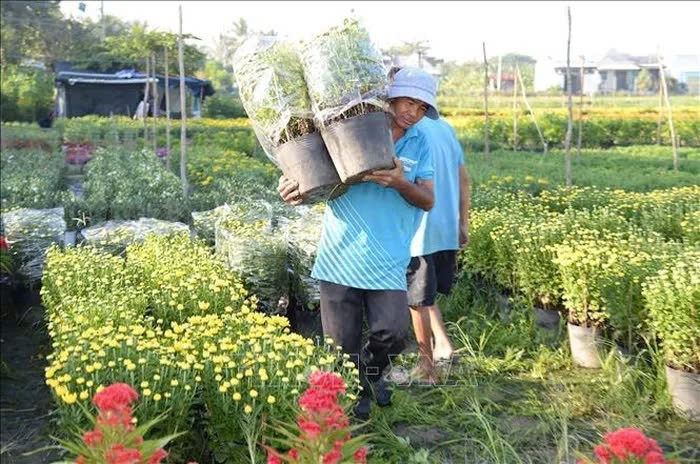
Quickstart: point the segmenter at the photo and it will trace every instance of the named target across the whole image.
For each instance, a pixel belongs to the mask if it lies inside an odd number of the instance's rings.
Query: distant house
[[[124,70],[113,74],[63,71],[57,73],[55,79],[57,89],[56,108],[55,112],[57,117],[75,117],[87,115],[100,115],[107,116],[111,114],[132,116],[143,96],[146,83],[155,81],[158,88],[158,100],[156,114],[163,114],[165,107],[165,76],[157,76],[147,81],[146,75],[130,70]],[[186,77],[185,85],[192,98],[191,114],[198,115],[201,109],[201,105],[205,98],[214,94],[214,90],[209,81]],[[171,114],[177,118],[181,113],[179,76],[170,76],[168,80],[169,95]]]
[[[645,69],[651,79],[651,91],[657,91],[660,81],[658,59],[654,56],[635,56],[610,50],[602,58],[594,60],[587,60],[583,63],[584,73],[583,83],[581,80],[581,66],[580,59],[571,59],[571,67],[572,89],[573,93],[579,93],[582,87],[585,93],[639,92],[638,79],[641,72]],[[700,84],[700,56],[694,55],[683,55],[665,61],[663,67],[666,71],[666,75],[671,75],[687,86],[689,93],[691,88],[695,89],[694,93],[700,92],[697,88]],[[535,87],[538,92],[554,87],[566,90],[566,63],[562,61],[555,61],[550,58],[537,63],[535,79]]]
[[[444,62],[444,60],[431,57],[424,54],[414,53],[410,55],[403,55],[385,56],[383,61],[385,66],[388,70],[395,66],[404,67],[417,67],[422,69],[436,78],[439,78],[442,74],[439,66]]]

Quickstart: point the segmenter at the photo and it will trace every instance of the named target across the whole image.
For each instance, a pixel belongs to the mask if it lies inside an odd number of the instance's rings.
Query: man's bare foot
[[[449,344],[445,345],[436,345],[433,350],[433,360],[434,362],[450,360],[454,352],[451,346]]]
[[[437,376],[433,367],[420,365],[415,368],[411,371],[410,376],[411,383],[426,384],[433,385],[437,384]]]

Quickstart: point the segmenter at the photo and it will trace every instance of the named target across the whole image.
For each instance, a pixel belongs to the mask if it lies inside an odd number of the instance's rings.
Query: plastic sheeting
[[[138,220],[110,220],[84,229],[80,232],[87,242],[99,247],[121,252],[130,244],[137,242],[141,242],[150,234],[154,234],[169,235],[184,232],[189,233],[190,229],[187,225],[179,222],[172,222],[151,218],[141,218]]]
[[[269,159],[277,164],[274,154],[275,148],[297,137],[316,131],[313,121],[313,114],[300,58],[297,50],[292,43],[275,36],[253,36],[244,42],[234,56],[233,65],[242,103],[248,114],[252,126]]]
[[[382,109],[388,90],[388,80],[382,57],[372,42],[366,29],[356,18],[345,19],[344,24],[332,28],[316,36],[302,46],[301,57],[316,124],[322,127],[343,116],[346,111],[358,105],[367,105]]]
[[[35,283],[41,280],[45,258],[46,250],[54,243],[63,243],[66,229],[66,223],[64,217],[64,209],[61,207],[49,209],[19,209],[3,213],[1,218],[6,239],[10,245],[14,260],[17,267],[17,273],[31,283]]]

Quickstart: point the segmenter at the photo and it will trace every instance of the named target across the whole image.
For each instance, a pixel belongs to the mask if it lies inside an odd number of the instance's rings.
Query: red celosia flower
[[[299,456],[298,452],[295,448],[291,448],[288,453],[288,457],[291,459],[296,460],[300,457]]]
[[[366,464],[367,456],[367,448],[363,447],[359,449],[354,453],[354,459],[355,463],[364,464]]]
[[[272,452],[269,452],[268,455],[267,464],[282,464],[282,461],[280,457],[276,454]]]
[[[86,460],[85,456],[81,455],[79,455],[76,459],[75,464],[86,464]]]
[[[314,388],[310,388],[302,394],[299,400],[299,405],[303,410],[311,412],[321,412],[330,411],[333,407],[337,405],[337,398],[336,394],[320,390]]]
[[[125,383],[116,383],[107,387],[98,393],[93,398],[93,403],[102,411],[117,410],[122,411],[134,401],[138,398],[138,393],[129,385]]]
[[[317,389],[336,394],[345,392],[345,385],[341,376],[335,373],[326,371],[316,371],[310,375],[309,380],[310,384]]]
[[[98,428],[96,430],[84,433],[83,438],[85,444],[91,447],[102,443],[103,439],[103,434]]]
[[[321,433],[322,429],[320,425],[312,420],[307,420],[300,416],[298,423],[300,430],[305,433],[308,438],[312,440],[314,439]]]
[[[335,449],[334,449],[325,454],[323,458],[323,464],[337,464],[340,460],[342,458],[342,454],[339,450]]]
[[[4,236],[0,236],[0,248],[7,250],[11,249],[10,248],[10,247]]]
[[[641,430],[634,428],[624,428],[605,434],[604,437],[605,443],[596,447],[594,451],[599,460],[599,464],[623,463],[629,459],[633,459],[637,463],[639,459],[643,459],[645,464],[666,464],[662,451],[655,440],[648,438]]]
[[[129,431],[133,430],[132,418],[131,413],[131,408],[128,406],[122,406],[121,409],[109,409],[101,411],[98,415],[97,422],[100,425],[111,427],[121,427]]]
[[[122,444],[115,444],[107,454],[106,458],[108,464],[139,464],[143,458],[141,452],[136,449],[127,448]]]

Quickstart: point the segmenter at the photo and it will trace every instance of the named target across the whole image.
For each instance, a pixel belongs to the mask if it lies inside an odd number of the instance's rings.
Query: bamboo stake
[[[485,46],[485,42],[482,42],[483,49],[484,67],[484,112],[485,116],[484,135],[484,157],[487,162],[489,159],[489,125],[488,102],[488,66]]]
[[[147,121],[148,111],[149,83],[150,71],[150,61],[147,57],[146,62],[146,82],[144,88],[143,117],[144,139],[144,149],[147,145],[148,141]]]
[[[517,78],[520,84],[521,91],[523,98],[525,104],[532,119],[537,131],[544,149],[543,154],[547,155],[548,147],[538,123],[537,122],[534,112],[528,101],[526,96],[526,92],[521,73],[520,74],[519,65],[516,65]]]
[[[568,110],[567,125],[567,130],[565,138],[565,180],[566,186],[571,186],[572,182],[571,163],[570,148],[572,133],[572,112],[572,88],[570,62],[571,27],[571,14],[570,7],[567,7],[568,23],[567,59],[567,67],[566,71],[567,79],[567,106]]]
[[[184,199],[188,199],[188,187],[186,167],[186,133],[187,119],[186,104],[185,87],[184,64],[184,42],[182,30],[182,5],[179,5],[179,33],[178,50],[179,72],[180,96],[181,118],[180,151],[180,175]]]
[[[165,75],[165,89],[166,111],[166,148],[167,152],[166,159],[166,166],[169,171],[171,168],[171,144],[170,121],[170,109],[169,86],[169,68],[168,51],[167,46],[164,49]]]
[[[584,86],[585,72],[584,68],[585,64],[585,57],[581,55],[580,81],[580,88],[579,111],[578,129],[577,152],[577,157],[580,157],[582,141],[583,115],[584,93]]]
[[[158,92],[156,80],[156,59],[155,54],[153,51],[151,55],[152,67],[152,74],[153,80],[152,84],[153,88],[153,103],[154,101],[152,112],[152,127],[153,147],[153,151],[157,156],[157,128],[156,123],[158,108]]]
[[[516,151],[518,150],[518,112],[517,95],[517,91],[518,81],[514,66],[513,71],[514,78],[513,93],[513,150]]]
[[[656,144],[661,146],[661,128],[664,116],[664,112],[663,105],[664,102],[663,97],[663,88],[661,84],[661,70],[659,73],[659,84],[658,82],[659,90],[658,94],[659,110],[659,116],[657,121]]]
[[[660,55],[658,55],[658,62],[661,84],[663,87],[663,94],[667,111],[672,142],[673,160],[674,172],[678,173],[679,167],[679,161],[677,147],[678,140],[677,140],[672,117],[672,107],[669,99],[667,83],[661,60]]]

